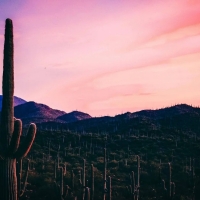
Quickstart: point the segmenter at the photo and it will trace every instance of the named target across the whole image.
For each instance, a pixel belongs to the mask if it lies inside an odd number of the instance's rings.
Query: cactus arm
[[[7,153],[8,156],[12,156],[17,150],[19,146],[21,133],[22,133],[22,123],[20,119],[16,119],[18,120],[15,120],[14,127],[14,131],[12,137]]]
[[[28,158],[27,163],[27,165],[26,166],[24,178],[22,190],[20,192],[20,197],[22,197],[25,191],[28,177],[28,174],[30,161]]]
[[[21,159],[27,155],[30,150],[30,149],[35,138],[36,132],[36,125],[33,123],[31,123],[29,127],[29,129],[25,140],[19,147],[17,151],[14,156],[15,158],[20,159]]]

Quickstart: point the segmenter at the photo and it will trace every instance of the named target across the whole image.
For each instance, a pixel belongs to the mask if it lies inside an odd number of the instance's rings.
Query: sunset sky
[[[0,58],[3,68],[3,53],[5,18],[13,19],[14,31],[15,90],[15,95],[29,101],[34,101],[38,103],[43,103],[53,108],[69,112],[77,110],[96,116],[121,114],[128,111],[132,112],[144,109],[155,109],[181,103],[185,103],[196,106],[200,105],[200,0],[168,0],[164,1],[158,0],[67,0],[42,0],[38,1],[28,0],[0,0]]]

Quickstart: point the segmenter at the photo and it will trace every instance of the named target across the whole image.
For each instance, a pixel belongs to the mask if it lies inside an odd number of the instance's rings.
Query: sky
[[[103,0],[77,0],[73,1],[67,0],[42,0],[38,1],[26,0],[0,0],[0,53],[0,59],[3,67],[3,54],[5,19],[9,18],[13,20],[14,32],[15,95],[26,100],[46,104],[52,108],[70,112],[74,110],[85,112],[93,116],[115,115],[127,112],[133,112],[145,109],[156,109],[183,103],[195,106],[200,106],[200,0],[194,0]]]

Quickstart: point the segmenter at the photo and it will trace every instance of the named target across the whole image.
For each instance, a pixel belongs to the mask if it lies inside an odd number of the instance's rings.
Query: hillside
[[[181,128],[181,129],[197,131],[200,129],[199,123],[200,119],[200,109],[184,104],[180,104],[175,106],[154,110],[145,110],[131,113],[129,112],[111,117],[110,116],[98,117],[89,118],[84,120],[75,120],[65,125],[63,123],[62,127],[66,127],[66,129],[81,131],[90,132],[105,132],[114,133],[127,132],[132,131],[137,128],[141,128],[144,130],[154,129],[158,130],[161,125],[168,127]],[[47,123],[49,127],[55,127],[55,128],[59,126],[59,124],[49,122]],[[64,121],[62,117],[58,117],[58,119],[62,119]]]
[[[16,106],[26,103],[26,101],[25,100],[18,97],[14,96],[14,106]],[[0,112],[2,108],[2,100],[3,96],[1,94],[0,97]]]
[[[73,122],[81,120],[88,119],[92,118],[89,114],[78,111],[72,111],[72,112],[64,114],[64,115],[58,117],[57,119],[59,119],[68,123],[71,122]]]
[[[60,116],[66,114],[64,113],[66,112],[54,109],[53,109],[46,105],[33,102],[34,101],[31,101],[24,104],[16,106],[14,109],[14,114],[16,118],[20,118],[26,124],[31,122],[38,123],[49,121],[60,121],[55,119]]]

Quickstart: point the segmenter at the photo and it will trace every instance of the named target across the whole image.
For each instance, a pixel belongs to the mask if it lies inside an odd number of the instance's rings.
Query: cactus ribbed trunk
[[[63,187],[63,182],[64,184],[63,179],[63,169],[61,166],[60,171],[60,193],[62,196],[64,192]]]
[[[16,170],[17,182],[17,192],[18,194],[17,193],[18,197],[20,196],[21,186],[22,171],[22,159],[21,159],[17,162],[16,166]]]
[[[169,198],[171,198],[171,163],[169,163]]]
[[[74,190],[74,173],[72,169],[71,174],[71,189]]]
[[[8,19],[6,19],[5,32],[4,52],[3,67],[3,80],[2,91],[3,95],[2,104],[2,114],[1,123],[5,126],[1,126],[1,129],[2,133],[8,133],[6,134],[1,134],[1,139],[2,143],[8,147],[10,143],[11,138],[14,128],[14,109],[13,105],[14,85],[14,61],[13,59],[14,55],[13,34],[13,29],[12,20]]]
[[[26,156],[30,149],[34,140],[36,132],[36,125],[31,123],[28,132],[23,144],[19,146],[20,142],[20,138],[22,129],[22,124],[21,120],[17,119],[15,121],[14,116],[13,98],[14,92],[14,59],[13,30],[12,19],[6,19],[5,32],[4,52],[3,65],[3,79],[2,84],[3,82],[2,89],[3,96],[2,105],[1,119],[0,132],[0,189],[0,200],[18,200],[17,193],[17,186],[16,163],[16,159],[21,159]]]
[[[3,84],[2,89],[3,95],[2,106],[1,129],[0,141],[3,148],[3,150],[9,147],[14,127],[14,110],[13,105],[14,83],[14,75],[13,64],[14,66],[13,57],[14,53],[13,36],[13,29],[12,20],[6,18],[5,33],[4,51],[3,68]],[[1,187],[0,195],[0,199],[5,200],[17,200],[17,188],[16,165],[16,159],[6,157],[4,160],[0,160],[0,189]]]
[[[16,168],[16,159],[9,159],[9,158],[2,161],[1,159],[0,164],[0,189],[1,187],[0,195],[0,199],[5,200],[17,200],[17,185]]]
[[[92,163],[91,166],[91,200],[94,200],[94,167]]]
[[[131,192],[132,194],[131,195],[133,200],[135,199],[135,176],[133,171],[132,170],[131,177]]]
[[[105,193],[106,187],[106,183],[107,177],[106,178],[107,175],[106,173],[107,171],[106,172],[107,168],[106,153],[106,148],[104,148],[104,173],[103,177],[104,181],[103,179],[104,183],[104,187],[103,185],[104,189],[103,200],[106,200],[106,191]]]
[[[82,173],[83,171],[82,182],[83,192],[82,199],[84,200],[85,198],[85,159],[83,159],[83,168]]]
[[[140,187],[140,158],[141,157],[137,156],[137,186]]]
[[[108,182],[108,200],[112,200],[112,189],[111,178],[109,175]]]

